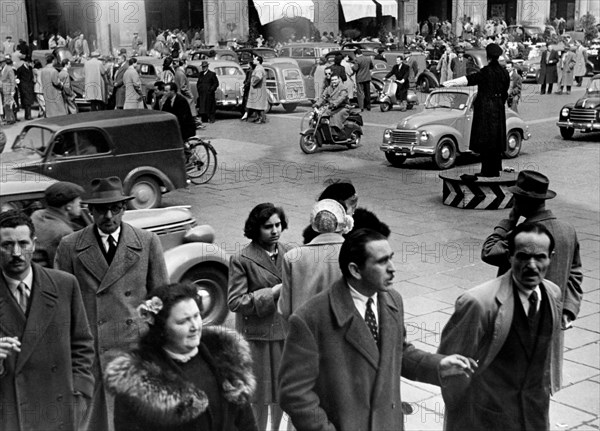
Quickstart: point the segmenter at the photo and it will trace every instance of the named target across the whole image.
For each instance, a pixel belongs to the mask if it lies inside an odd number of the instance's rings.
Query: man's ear
[[[360,270],[357,264],[353,262],[352,262],[348,264],[348,269],[353,278],[359,279],[363,278],[361,276]]]

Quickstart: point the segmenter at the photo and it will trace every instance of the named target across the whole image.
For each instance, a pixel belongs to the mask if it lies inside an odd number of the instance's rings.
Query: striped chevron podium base
[[[515,184],[517,173],[512,173],[502,172],[500,177],[494,178],[479,178],[474,182],[465,183],[459,176],[466,172],[455,170],[440,173],[439,177],[443,180],[443,201],[444,205],[465,209],[495,210],[508,208],[512,206],[513,202],[513,195],[507,189]]]

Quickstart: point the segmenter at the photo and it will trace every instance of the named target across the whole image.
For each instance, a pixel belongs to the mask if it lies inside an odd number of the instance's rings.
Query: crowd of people
[[[482,245],[482,260],[499,268],[497,278],[464,292],[457,300],[455,312],[445,326],[437,355],[421,351],[406,341],[402,297],[392,286],[395,274],[389,226],[360,204],[356,188],[348,180],[329,183],[307,214],[310,224],[303,230],[304,246],[284,242],[283,233],[290,228],[284,209],[268,202],[255,205],[242,228],[250,242],[230,259],[227,304],[236,317],[236,330],[202,324],[203,302],[192,285],[169,283],[160,241],[156,234],[133,227],[122,220],[130,197],[117,177],[93,179],[87,196],[81,187],[64,181],[53,184],[45,190],[47,207],[29,215],[13,210],[0,213],[0,298],[4,304],[0,329],[0,393],[5,407],[0,412],[2,430],[238,430],[259,431],[279,429],[284,412],[296,429],[380,430],[403,429],[403,417],[412,407],[401,399],[401,377],[441,386],[446,409],[444,429],[478,431],[485,428],[509,430],[548,430],[550,394],[560,391],[564,332],[578,316],[582,295],[582,267],[575,228],[554,216],[545,203],[557,195],[549,187],[549,179],[539,172],[521,171],[511,191],[516,205]],[[93,218],[82,221],[81,204],[86,204]],[[42,408],[52,404],[52,415]]]

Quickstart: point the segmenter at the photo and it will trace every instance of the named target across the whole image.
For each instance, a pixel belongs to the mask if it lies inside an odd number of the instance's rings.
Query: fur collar
[[[133,407],[132,415],[144,417],[147,421],[166,426],[172,426],[190,422],[204,413],[208,406],[208,396],[179,374],[175,366],[169,366],[169,360],[154,353],[138,351],[118,356],[108,364],[105,373],[106,386],[114,395],[124,395]],[[234,331],[224,327],[213,326],[203,328],[199,354],[208,353],[216,370],[223,396],[228,401],[234,404],[242,404],[247,403],[255,388],[256,382],[252,370],[251,352],[248,344],[241,335]]]

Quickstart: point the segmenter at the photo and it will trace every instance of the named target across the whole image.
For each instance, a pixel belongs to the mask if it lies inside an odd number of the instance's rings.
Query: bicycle
[[[209,141],[205,140],[198,136],[195,136],[188,139],[184,145],[184,150],[186,158],[185,168],[188,179],[194,184],[204,184],[210,181],[216,173],[217,165],[217,152]]]

